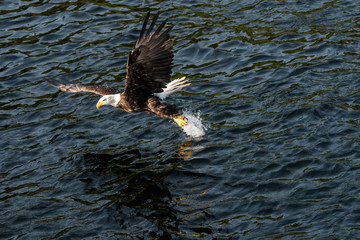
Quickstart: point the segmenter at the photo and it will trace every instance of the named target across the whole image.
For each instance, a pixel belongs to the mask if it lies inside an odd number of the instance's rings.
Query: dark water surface
[[[317,1],[304,0],[210,1],[55,1],[24,1],[2,0],[0,4],[0,129],[1,133],[0,190],[0,239],[360,239],[360,150],[359,146],[360,114],[360,2],[351,0]],[[161,19],[169,18],[174,27],[171,33],[175,43],[174,78],[185,76],[193,83],[168,101],[194,113],[201,112],[202,121],[209,128],[201,139],[191,139],[171,121],[144,114],[128,114],[111,107],[95,108],[98,96],[84,93],[74,94],[62,93],[43,82],[42,77],[53,76],[63,80],[87,84],[106,84],[122,88],[124,84],[126,57],[139,33],[144,16],[148,10],[161,11]]]

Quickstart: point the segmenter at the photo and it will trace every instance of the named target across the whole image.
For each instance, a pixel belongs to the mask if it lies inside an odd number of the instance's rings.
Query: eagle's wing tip
[[[59,89],[60,90],[64,92],[77,92],[81,91],[80,86],[81,85],[75,84],[65,84],[58,80],[54,78],[50,77],[45,77],[44,80],[45,81],[52,86]]]
[[[60,86],[61,84],[59,81],[52,77],[44,77],[43,80],[46,81],[46,82],[54,87],[58,88],[59,84]]]

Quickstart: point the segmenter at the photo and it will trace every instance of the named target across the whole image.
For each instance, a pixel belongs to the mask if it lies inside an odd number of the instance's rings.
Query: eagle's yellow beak
[[[98,110],[102,105],[105,105],[101,102],[103,101],[99,101],[96,106]]]

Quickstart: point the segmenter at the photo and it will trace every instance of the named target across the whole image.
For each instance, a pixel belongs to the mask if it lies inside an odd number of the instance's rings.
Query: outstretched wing
[[[148,12],[142,27],[141,33],[128,57],[126,83],[125,88],[125,92],[130,92],[136,89],[140,89],[143,91],[149,91],[152,93],[158,93],[163,91],[164,83],[170,82],[170,77],[172,70],[172,63],[174,54],[173,49],[173,41],[169,39],[169,32],[172,28],[171,26],[161,33],[160,33],[167,21],[167,19],[159,26],[155,32],[151,34],[159,14],[158,12],[154,17],[147,31],[146,30],[150,12]]]
[[[101,95],[106,95],[119,93],[120,91],[117,89],[106,86],[92,86],[88,85],[70,84],[65,84],[55,79],[51,78],[45,78],[44,80],[54,87],[58,88],[59,89],[64,92],[90,92]]]

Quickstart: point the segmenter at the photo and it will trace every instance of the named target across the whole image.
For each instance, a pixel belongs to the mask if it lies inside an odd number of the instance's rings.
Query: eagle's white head
[[[119,104],[120,100],[120,93],[116,93],[118,94],[105,95],[100,98],[96,105],[97,109],[104,105],[110,105],[115,107]]]

